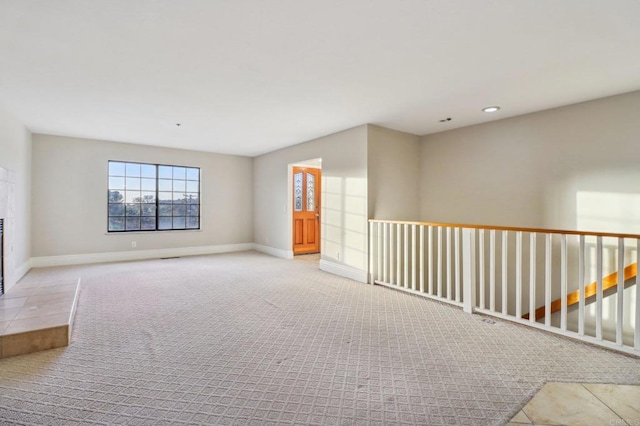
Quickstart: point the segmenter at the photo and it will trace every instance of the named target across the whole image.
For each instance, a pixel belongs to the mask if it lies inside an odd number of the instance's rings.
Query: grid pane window
[[[200,229],[200,169],[192,167],[109,161],[108,218],[108,231],[113,232]]]

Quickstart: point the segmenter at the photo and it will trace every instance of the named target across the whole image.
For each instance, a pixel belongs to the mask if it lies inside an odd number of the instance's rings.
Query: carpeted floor
[[[283,260],[252,252],[220,255],[32,270],[24,279],[33,281],[82,275],[82,286],[71,347],[0,360],[0,418],[2,424],[240,424],[344,424],[474,424],[481,425],[502,424],[516,414],[546,381],[640,384],[640,360],[484,316],[464,314],[460,309],[378,286],[365,285],[318,271],[314,263]]]

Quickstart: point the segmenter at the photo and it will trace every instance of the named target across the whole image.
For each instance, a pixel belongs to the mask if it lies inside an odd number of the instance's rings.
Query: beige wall
[[[368,212],[370,218],[379,219],[404,220],[419,220],[420,194],[419,190],[420,176],[420,137],[410,134],[368,124]]]
[[[444,222],[522,226],[619,232],[640,233],[640,119],[640,91],[574,105],[492,122],[423,137],[421,147],[421,220]]]
[[[13,276],[8,278],[6,288],[11,287],[22,275],[28,271],[31,254],[31,225],[30,220],[31,198],[31,134],[19,120],[8,112],[0,108],[0,167],[9,170],[15,174],[15,229],[6,232],[14,231],[11,237],[13,245],[12,262]]]
[[[640,119],[640,91],[502,120],[423,137],[421,149],[421,220],[427,221],[532,227],[640,234]],[[625,339],[630,339],[633,331],[631,301],[635,299],[636,286],[625,289],[624,328]],[[611,250],[617,241],[605,240],[604,275],[617,269]],[[589,283],[596,279],[593,242],[588,242],[587,251],[592,254],[587,269]],[[543,272],[538,272],[537,307],[544,299]],[[559,280],[559,248],[553,248],[554,279]],[[587,329],[593,329],[595,303],[587,307],[588,316]],[[604,303],[605,312],[615,312],[615,297],[606,297]],[[569,257],[576,263],[577,250],[575,238],[569,241]],[[544,271],[544,257],[539,253],[544,244],[539,238],[537,271]],[[614,322],[604,319],[605,333],[615,331]],[[569,270],[570,287],[577,281],[577,270]],[[514,295],[515,271],[510,271],[510,294]],[[570,323],[576,324],[577,310],[569,314]],[[552,299],[560,297],[560,288],[553,289]],[[529,295],[523,292],[523,304],[528,307]],[[514,243],[510,243],[510,259],[514,256]],[[529,256],[525,245],[524,256]],[[626,259],[626,265],[634,260]]]
[[[291,206],[289,182],[289,164],[315,158],[322,158],[322,176],[321,243],[322,258],[360,270],[365,271],[367,264],[367,125],[361,126],[270,153],[254,158],[254,239],[257,244],[271,248],[283,253],[292,252],[291,221]]]
[[[33,135],[33,257],[97,253],[251,243],[253,239],[252,204],[252,159],[248,157],[225,155],[102,141],[44,135]],[[201,167],[201,230],[141,233],[107,234],[107,160],[136,161]],[[136,241],[138,247],[132,250],[131,241]]]

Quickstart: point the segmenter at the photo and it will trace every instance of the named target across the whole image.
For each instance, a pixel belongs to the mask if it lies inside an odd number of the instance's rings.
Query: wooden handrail
[[[618,271],[608,275],[603,278],[603,292],[613,287],[617,287],[618,277]],[[624,272],[623,283],[637,276],[637,263],[633,263],[624,268]],[[571,306],[579,302],[579,290],[577,290],[567,295],[567,307]],[[585,300],[596,295],[596,282],[593,282],[585,287]],[[562,306],[562,298],[552,301],[550,308],[551,314],[560,310]],[[542,306],[536,309],[535,314],[536,320],[544,318],[546,314],[545,306]],[[523,315],[523,319],[529,319],[529,313]]]
[[[570,235],[580,235],[602,237],[627,238],[640,239],[640,234],[626,234],[599,232],[591,232],[568,230],[549,229],[539,228],[512,227],[504,226],[480,225],[443,223],[411,221],[384,220],[376,219],[369,219],[369,222],[374,223],[382,223],[401,224],[414,225],[433,226],[453,228],[483,229],[486,230],[511,231],[521,232],[559,234]]]

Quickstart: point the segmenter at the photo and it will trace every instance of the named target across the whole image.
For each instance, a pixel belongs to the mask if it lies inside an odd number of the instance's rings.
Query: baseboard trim
[[[322,259],[320,261],[319,268],[324,271],[360,282],[364,283],[368,283],[368,276],[367,272],[350,266],[329,261]]]
[[[25,262],[21,265],[15,269],[14,274],[15,272],[15,281],[16,283],[23,277],[28,273],[32,266],[32,260],[31,258]]]
[[[276,257],[287,259],[293,259],[294,255],[293,256],[293,251],[289,251],[275,248],[274,247],[266,246],[258,244],[253,244],[253,249],[260,252]]]
[[[199,255],[244,251],[248,251],[254,249],[254,243],[241,243],[237,244],[175,248],[113,252],[85,254],[56,256],[38,257],[31,258],[31,267],[45,267],[69,265],[112,262],[138,260]]]

